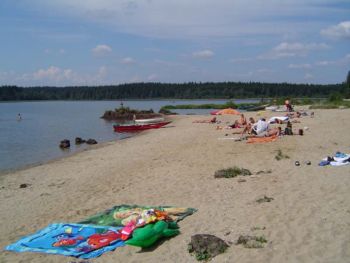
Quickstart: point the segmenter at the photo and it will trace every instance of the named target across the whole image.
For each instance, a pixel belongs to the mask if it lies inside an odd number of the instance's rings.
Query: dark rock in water
[[[59,147],[62,148],[69,148],[70,146],[70,141],[67,139],[65,139],[61,141]]]
[[[86,142],[86,140],[81,139],[83,138],[77,137],[75,139],[75,144],[81,144]]]
[[[94,139],[89,139],[85,142],[90,145],[95,144],[97,144],[97,141]]]
[[[26,187],[30,186],[30,184],[24,183],[22,184],[20,184],[19,188],[28,188]]]
[[[208,260],[214,257],[219,254],[223,253],[229,246],[225,241],[213,235],[203,234],[197,234],[191,237],[191,241],[188,245],[188,250],[190,253],[194,253],[198,261],[199,260]]]

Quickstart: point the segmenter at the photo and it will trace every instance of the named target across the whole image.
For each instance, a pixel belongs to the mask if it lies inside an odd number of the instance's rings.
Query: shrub
[[[236,166],[234,166],[234,167],[226,169],[222,169],[215,172],[214,177],[217,178],[232,178],[240,175],[243,176],[248,176],[253,174],[248,169],[240,168]]]

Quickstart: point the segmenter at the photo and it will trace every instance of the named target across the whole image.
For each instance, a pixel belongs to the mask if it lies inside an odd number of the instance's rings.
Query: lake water
[[[75,146],[74,141],[75,137],[81,137],[85,139],[91,138],[95,139],[99,142],[103,142],[123,139],[132,136],[131,134],[118,134],[113,131],[113,122],[109,122],[100,118],[103,114],[105,110],[113,110],[120,106],[121,101],[46,101],[42,102],[18,102],[0,103],[0,171],[5,171],[19,168],[29,165],[44,162],[71,154],[87,147],[85,144],[80,146]],[[145,110],[153,109],[156,113],[163,105],[194,104],[199,104],[212,103],[219,104],[227,102],[227,100],[151,100],[134,101],[123,101],[123,105],[134,109]],[[212,110],[177,110],[178,114],[207,114]],[[64,139],[69,139],[71,142],[71,149],[67,150],[62,150],[58,147],[59,142]],[[234,100],[235,103],[250,102],[255,102],[258,100]],[[23,118],[20,121],[16,120],[19,112]]]

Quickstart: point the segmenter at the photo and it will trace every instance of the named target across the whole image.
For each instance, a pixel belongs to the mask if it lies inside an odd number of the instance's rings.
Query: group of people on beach
[[[239,120],[237,120],[232,124],[226,127],[227,129],[240,128],[244,129],[240,132],[241,138],[246,134],[245,138],[258,137],[265,137],[285,135],[291,135],[296,134],[292,128],[292,122],[291,117],[287,116],[271,117],[268,121],[264,118],[260,118],[257,122],[253,117],[249,117],[248,122],[244,114],[241,114]],[[270,124],[280,124],[278,125],[287,124],[283,131],[281,126],[275,127],[271,127]],[[303,136],[303,131],[299,129],[298,134]],[[298,122],[300,121],[295,121]]]

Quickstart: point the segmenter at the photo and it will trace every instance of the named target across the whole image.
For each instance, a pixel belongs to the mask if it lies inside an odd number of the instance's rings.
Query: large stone
[[[205,234],[197,234],[191,237],[191,241],[188,246],[188,249],[190,253],[194,253],[198,261],[199,260],[208,260],[214,257],[219,254],[223,253],[229,246],[225,241],[213,235]]]
[[[70,146],[70,141],[67,139],[65,139],[61,141],[59,147],[63,149],[71,147]]]
[[[81,144],[86,142],[86,140],[81,139],[83,138],[77,137],[75,139],[75,144]]]
[[[85,142],[90,145],[95,144],[97,144],[97,141],[94,139],[89,139]]]

